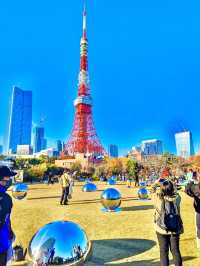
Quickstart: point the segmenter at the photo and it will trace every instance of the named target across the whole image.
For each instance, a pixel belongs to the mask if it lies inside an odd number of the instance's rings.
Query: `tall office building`
[[[176,133],[175,136],[176,145],[177,155],[183,157],[183,158],[187,158],[193,155],[194,155],[194,147],[193,143],[192,134],[190,131],[186,131],[184,132]]]
[[[57,150],[60,154],[61,151],[62,153],[63,147],[61,140],[57,140]]]
[[[141,148],[142,153],[145,155],[161,155],[163,152],[162,141],[155,139],[151,139],[153,140],[148,140],[142,141]]]
[[[42,142],[42,150],[46,150],[47,148],[47,139],[45,137]]]
[[[118,146],[116,145],[110,144],[108,148],[108,152],[109,156],[113,158],[117,158],[118,156]]]
[[[43,137],[45,136],[45,132],[43,127],[36,127],[35,130],[34,146],[34,152],[36,153],[42,151],[40,150],[45,150],[47,147],[47,140]]]
[[[3,145],[0,145],[0,155],[4,154],[3,153]]]
[[[30,145],[31,143],[32,120],[32,92],[30,91],[25,91],[15,86],[13,88],[11,110],[9,128],[9,133],[8,146],[9,152],[16,153],[17,149],[17,145]]]

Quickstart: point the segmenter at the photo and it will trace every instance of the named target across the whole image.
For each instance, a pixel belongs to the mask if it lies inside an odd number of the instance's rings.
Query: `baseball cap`
[[[11,176],[15,176],[17,173],[11,170],[6,166],[0,166],[0,180],[3,180],[4,177]]]

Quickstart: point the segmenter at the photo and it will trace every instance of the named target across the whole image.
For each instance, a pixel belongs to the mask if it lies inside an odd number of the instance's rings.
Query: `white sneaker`
[[[200,238],[197,238],[197,248],[200,249]]]

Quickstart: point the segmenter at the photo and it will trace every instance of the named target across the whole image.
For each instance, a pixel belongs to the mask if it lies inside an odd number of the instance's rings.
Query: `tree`
[[[19,169],[23,169],[26,168],[24,169],[30,168],[29,161],[28,159],[17,158],[16,161],[16,168]]]
[[[72,172],[77,172],[77,176],[78,175],[81,173],[82,167],[81,163],[78,161],[76,161],[72,163],[70,169]]]
[[[0,160],[4,160],[6,157],[4,155],[0,155]]]
[[[106,176],[106,167],[107,166],[104,165],[96,167],[95,171],[95,175],[98,177],[102,177]]]
[[[138,164],[137,162],[131,159],[130,158],[127,162],[127,172],[129,176],[135,178],[139,171]]]
[[[118,158],[111,158],[113,159],[108,158],[107,160],[107,164],[106,169],[107,167],[107,173],[110,175],[116,175],[121,174],[123,170],[123,166],[122,161]]]
[[[29,161],[28,161],[30,165],[38,165],[42,162],[41,161],[40,159],[32,158],[34,159],[29,159]]]
[[[86,172],[90,175],[93,175],[95,172],[95,168],[91,166],[89,166],[86,171],[88,171]]]

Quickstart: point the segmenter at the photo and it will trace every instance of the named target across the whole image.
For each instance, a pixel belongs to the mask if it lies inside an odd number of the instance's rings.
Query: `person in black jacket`
[[[197,238],[197,248],[200,248],[200,177],[197,177],[197,183],[192,182],[188,183],[185,189],[186,194],[194,198],[194,205],[196,220]]]
[[[0,266],[6,266],[7,262],[10,258],[10,256],[9,251],[12,244],[12,239],[13,241],[14,235],[11,226],[10,216],[12,208],[12,200],[10,196],[6,193],[6,191],[11,184],[11,176],[17,175],[16,174],[16,173],[10,170],[8,167],[4,166],[0,166]]]

